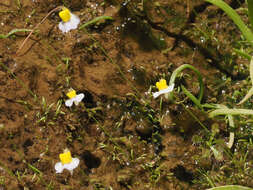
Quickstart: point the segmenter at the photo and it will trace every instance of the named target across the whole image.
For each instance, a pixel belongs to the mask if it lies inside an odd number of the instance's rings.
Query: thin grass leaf
[[[41,175],[43,173],[41,171],[32,165],[28,163],[28,167],[36,173]]]
[[[93,19],[90,21],[86,22],[86,23],[81,25],[79,28],[79,30],[80,30],[90,25],[92,25],[96,23],[101,20],[114,20],[112,17],[108,16],[99,16],[101,17],[97,17]]]
[[[252,188],[244,187],[245,186],[233,185],[228,185],[224,186],[217,187],[211,188],[206,190],[253,190]]]
[[[203,110],[203,108],[199,100],[190,92],[182,85],[181,86],[182,90],[185,94],[186,96],[192,100],[195,105],[196,103],[196,105],[199,109]]]
[[[238,104],[239,105],[243,103],[249,99],[253,94],[253,58],[251,58],[250,65],[250,77],[252,85],[251,89],[249,91],[246,95]]]
[[[249,0],[247,1],[248,5],[248,10],[249,20],[251,24],[251,28],[253,31],[253,1],[251,0]]]
[[[234,132],[230,132],[229,141],[227,145],[227,146],[229,149],[232,148],[232,147],[234,143],[234,136],[235,136]],[[232,115],[230,114],[226,115],[228,116],[229,127],[234,128],[235,128],[234,120]],[[227,106],[223,105],[219,105],[221,104],[217,105],[219,108],[228,109]]]
[[[194,67],[192,65],[186,64],[184,64],[182,65],[175,70],[174,71],[172,74],[169,82],[169,86],[175,84],[176,77],[185,69],[188,69],[186,68],[193,70],[197,75],[200,88],[199,93],[198,99],[197,99],[200,105],[201,103],[201,101],[203,97],[204,89],[203,81],[201,73]],[[169,99],[173,100],[173,91],[169,93]]]
[[[244,51],[234,48],[233,47],[234,52],[241,56],[242,57],[243,57],[249,60],[250,61],[251,60],[251,56],[247,53],[244,52]]]
[[[4,35],[5,34],[0,34],[0,39],[4,39],[9,37],[14,34],[18,32],[30,32],[33,30],[29,29],[15,29],[11,30],[8,34]]]
[[[238,105],[242,104],[250,98],[253,94],[253,87],[251,87],[251,88],[247,94],[245,96],[237,105]]]
[[[224,108],[226,109],[220,108],[222,109],[217,109],[209,113],[209,117],[212,117],[210,118],[220,115],[253,115],[253,110],[245,109],[228,109]]]

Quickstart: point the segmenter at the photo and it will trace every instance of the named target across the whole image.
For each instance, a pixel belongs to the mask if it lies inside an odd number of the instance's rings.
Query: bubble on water
[[[115,27],[116,31],[119,31],[121,29],[119,28],[121,27],[117,26]]]
[[[201,44],[202,43],[205,43],[206,41],[205,37],[201,36],[200,39]]]

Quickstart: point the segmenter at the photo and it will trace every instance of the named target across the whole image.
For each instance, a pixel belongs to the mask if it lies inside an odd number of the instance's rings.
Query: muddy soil
[[[218,11],[218,9],[199,0],[190,1],[180,0],[173,1],[161,0],[144,4],[140,1],[133,2],[93,0],[77,0],[73,1],[47,0],[1,0],[0,5],[0,34],[6,34],[14,29],[32,29],[55,7],[64,5],[80,18],[81,25],[99,16],[111,16],[113,20],[103,20],[82,30],[74,30],[63,34],[58,27],[60,20],[57,12],[52,14],[37,29],[17,55],[16,52],[29,32],[19,32],[4,39],[0,39],[0,62],[5,65],[0,68],[0,190],[74,189],[130,189],[135,190],[154,189],[159,190],[172,189],[203,189],[207,187],[193,181],[199,178],[199,168],[211,169],[220,165],[213,157],[200,166],[193,158],[201,153],[197,145],[192,142],[192,135],[202,135],[202,128],[189,114],[181,104],[164,103],[160,108],[160,98],[153,99],[151,91],[156,92],[155,83],[162,78],[169,79],[173,71],[179,66],[186,63],[194,66],[203,74],[205,85],[205,101],[214,102],[222,100],[221,89],[214,91],[213,86],[222,81],[222,76],[230,77],[234,80],[243,80],[248,73],[240,67],[236,71],[235,66],[242,65],[244,60],[235,57],[231,67],[224,66],[228,61],[223,56],[230,53],[230,43],[240,34],[235,26]],[[80,163],[72,175],[67,170],[57,175],[54,166],[59,160],[59,155],[66,148],[70,149],[72,156],[80,159]],[[213,24],[207,27],[217,30],[217,38],[223,39],[223,43],[214,42],[210,39],[203,38],[201,30],[195,29],[206,24],[204,18],[213,20]],[[68,108],[63,104],[67,99],[66,94],[71,87],[85,96],[81,104]],[[193,73],[187,71],[181,80],[193,94],[198,94],[197,80]],[[195,108],[189,100],[185,103],[209,129],[215,121],[209,119]],[[223,124],[223,136],[226,141],[229,133]],[[223,37],[224,30],[234,35]]]

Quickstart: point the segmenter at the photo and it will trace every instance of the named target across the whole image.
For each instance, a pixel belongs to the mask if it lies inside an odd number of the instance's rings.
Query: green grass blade
[[[11,30],[8,34],[4,35],[5,34],[0,34],[0,39],[8,38],[9,37],[14,34],[18,32],[30,32],[33,30],[29,29],[15,29]]]
[[[108,16],[99,16],[101,17],[97,17],[93,19],[90,21],[86,22],[86,23],[81,25],[79,28],[79,30],[80,30],[90,25],[94,24],[99,21],[102,20],[114,20],[112,17]]]
[[[251,56],[247,53],[241,50],[234,48],[233,47],[234,52],[243,57],[249,60],[250,61],[251,60]]]
[[[185,95],[191,99],[195,105],[197,105],[198,108],[202,110],[203,110],[203,108],[201,104],[197,98],[190,92],[182,85],[181,86],[182,90],[185,94]]]
[[[249,0],[247,1],[248,5],[248,10],[249,20],[251,25],[251,29],[253,29],[253,1],[251,0]]]
[[[250,63],[250,77],[252,85],[251,89],[249,91],[246,95],[238,104],[239,105],[243,103],[249,99],[253,94],[253,58],[252,56]]]
[[[250,77],[252,84],[253,87],[253,58],[252,56],[250,63]]]
[[[206,190],[253,190],[252,188],[244,187],[245,186],[233,185],[228,185],[224,186],[217,187],[211,188]]]
[[[236,12],[236,11],[231,8],[228,4],[221,0],[204,0],[215,5],[222,9],[233,21],[238,27],[242,33],[243,35],[247,40],[249,42],[253,45],[253,33],[251,31],[245,24],[241,19],[239,15]]]
[[[253,110],[245,109],[228,109],[224,108],[226,109],[217,109],[209,113],[209,117],[214,117],[220,115],[253,115]]]
[[[203,97],[204,89],[204,87],[201,73],[194,67],[192,65],[186,64],[184,64],[179,67],[173,72],[169,82],[169,85],[171,85],[175,83],[176,78],[179,74],[181,72],[185,69],[187,69],[187,68],[192,70],[197,74],[200,88],[199,93],[198,100],[200,104]],[[170,95],[170,99],[173,99],[173,92],[171,92]]]
[[[242,104],[250,98],[253,94],[253,87],[251,87],[251,88],[247,94],[245,96],[238,104],[238,105]]]

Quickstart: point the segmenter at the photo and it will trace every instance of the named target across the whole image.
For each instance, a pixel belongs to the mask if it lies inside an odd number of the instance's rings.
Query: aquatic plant
[[[196,106],[202,110],[203,109],[201,103],[203,96],[204,91],[204,87],[201,73],[194,67],[192,65],[186,64],[184,64],[179,67],[173,72],[169,82],[169,86],[170,85],[174,84],[176,79],[181,72],[185,69],[189,69],[194,71],[197,74],[198,78],[199,85],[200,89],[199,90],[199,94],[198,98],[197,98],[182,85],[181,86],[182,90],[188,98],[189,97],[196,105]],[[169,95],[171,100],[173,99],[173,93],[172,91]]]
[[[0,39],[4,39],[9,37],[13,35],[18,32],[30,32],[33,30],[29,29],[15,29],[11,30],[8,34],[4,35],[6,34],[0,34]]]
[[[78,26],[80,22],[80,21],[79,17],[74,14],[71,13],[70,10],[64,7],[59,13],[59,15],[62,20],[63,21],[59,23],[59,26],[58,24],[60,30],[64,33],[68,32],[73,29],[76,29]]]
[[[228,185],[224,186],[217,187],[211,188],[206,190],[252,190],[252,188],[244,187],[245,186],[233,185]]]
[[[165,79],[160,79],[160,81],[158,82],[156,82],[156,87],[157,87],[159,91],[154,93],[153,92],[153,97],[156,98],[161,95],[164,94],[166,99],[168,99],[168,93],[172,92],[174,88],[174,83],[169,86],[168,87],[167,83]]]
[[[69,99],[65,101],[65,105],[68,107],[70,107],[74,104],[73,103],[76,105],[77,105],[81,102],[84,97],[84,94],[83,93],[77,94],[76,95],[76,91],[72,89],[65,95],[67,95]]]
[[[67,148],[66,150],[65,148],[64,153],[60,154],[59,157],[61,162],[57,162],[55,165],[56,174],[57,173],[63,173],[61,172],[65,169],[69,170],[71,174],[73,174],[73,170],[79,165],[80,160],[77,158],[72,158],[71,153]]]
[[[113,18],[109,16],[100,16],[98,17],[97,17],[83,24],[79,27],[79,30],[83,29],[98,22],[102,20],[113,20]]]

